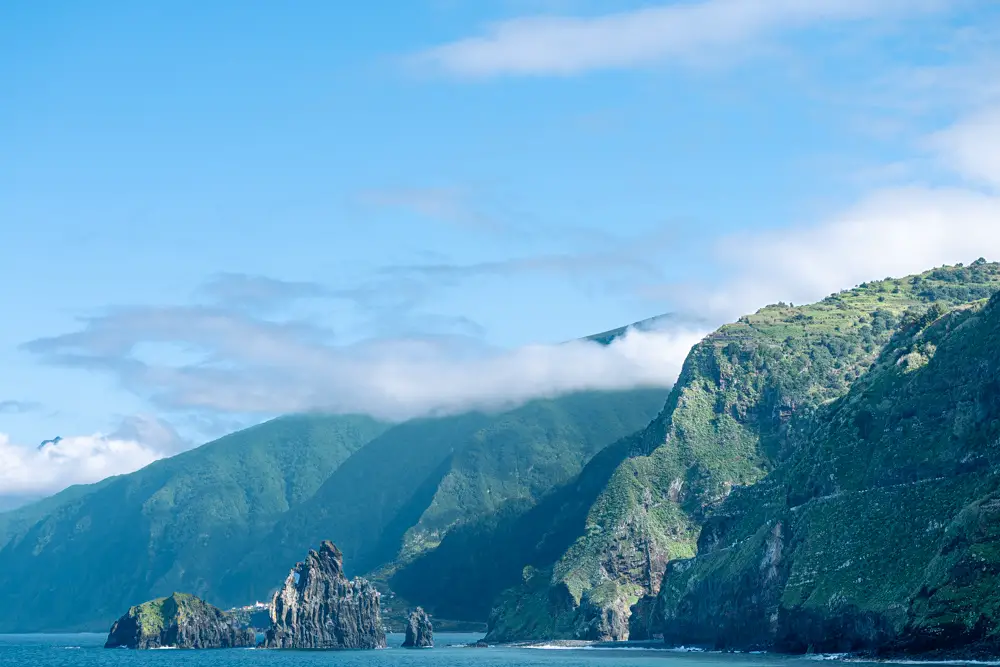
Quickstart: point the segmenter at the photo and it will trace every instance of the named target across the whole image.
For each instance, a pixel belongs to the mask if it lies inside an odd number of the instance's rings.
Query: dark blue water
[[[480,649],[451,646],[474,641],[480,636],[442,633],[435,636],[436,649],[410,650],[399,648],[403,635],[389,635],[389,649],[374,651],[274,651],[246,649],[192,651],[188,650],[160,650],[140,651],[103,648],[104,635],[86,634],[60,635],[0,635],[0,667],[98,667],[187,665],[213,667],[273,666],[402,667],[644,667],[821,667],[815,658],[795,658],[771,655],[696,653],[634,648],[617,649],[591,648],[554,649],[495,647]]]

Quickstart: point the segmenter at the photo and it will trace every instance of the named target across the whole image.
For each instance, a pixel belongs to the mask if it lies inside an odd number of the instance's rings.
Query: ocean
[[[478,639],[479,635],[441,633],[435,635],[435,649],[413,650],[399,648],[403,635],[389,635],[389,649],[374,651],[279,651],[247,649],[215,650],[153,650],[103,649],[104,635],[95,634],[39,635],[0,635],[0,667],[96,667],[189,665],[211,667],[305,666],[318,665],[341,667],[735,667],[818,667],[817,660],[833,656],[794,657],[765,654],[731,654],[630,647],[614,648],[541,646],[534,648],[511,647],[469,648],[463,646]]]

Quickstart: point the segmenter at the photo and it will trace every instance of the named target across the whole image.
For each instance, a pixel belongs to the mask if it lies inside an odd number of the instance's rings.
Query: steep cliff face
[[[197,649],[251,647],[255,646],[255,631],[242,626],[236,618],[191,595],[175,593],[168,597],[155,600],[133,607],[113,624],[104,648],[124,647],[138,649],[169,647]]]
[[[646,429],[615,447],[626,450],[582,517],[568,514],[575,537],[553,561],[529,555],[532,574],[500,597],[492,613],[488,637],[492,642],[544,637],[616,640],[629,638],[633,605],[659,592],[660,583],[671,562],[692,557],[700,548],[713,549],[734,528],[715,510],[736,490],[758,483],[793,454],[799,442],[794,433],[821,406],[844,395],[878,357],[909,311],[923,312],[933,305],[953,306],[990,295],[1000,284],[1000,266],[979,261],[968,267],[946,267],[908,278],[867,283],[809,306],[771,305],[720,329],[693,348],[663,411]],[[601,456],[586,467],[578,479],[599,478],[592,467],[609,463]],[[786,522],[781,540],[783,554],[794,537]],[[565,535],[566,527],[553,525],[546,534]],[[783,576],[783,565],[775,565],[770,581]],[[652,618],[648,601],[639,610]],[[741,577],[763,576],[746,571]]]
[[[1000,547],[1000,296],[983,306],[961,308],[942,317],[940,309],[908,321],[869,371],[846,396],[819,410],[797,435],[793,453],[765,482],[734,492],[707,520],[697,558],[668,565],[659,596],[660,627],[668,643],[700,644],[717,648],[917,653],[1000,649]]]
[[[380,595],[373,585],[360,577],[350,581],[344,576],[342,553],[330,541],[324,541],[318,551],[311,549],[305,560],[297,564],[290,572],[283,586],[273,597],[271,615],[272,627],[266,632],[265,648],[326,649],[373,649],[386,647],[385,634],[380,611]]]
[[[408,648],[429,648],[433,647],[433,627],[429,617],[425,610],[418,606],[409,616],[405,633],[405,639],[402,646]]]

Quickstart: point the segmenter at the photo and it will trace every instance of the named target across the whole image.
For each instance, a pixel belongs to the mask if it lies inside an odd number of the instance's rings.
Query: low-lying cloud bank
[[[537,398],[588,390],[617,390],[672,385],[690,348],[707,332],[684,326],[658,331],[631,331],[607,345],[584,340],[552,345],[532,345],[510,350],[488,349],[469,340],[454,337],[369,341],[343,347],[318,341],[315,330],[258,320],[241,312],[171,307],[120,311],[89,320],[82,331],[30,343],[28,348],[52,362],[105,371],[117,376],[124,385],[165,410],[205,410],[262,416],[312,410],[364,414],[395,421],[433,414],[456,413],[476,409],[505,408]],[[179,366],[138,357],[133,350],[147,342],[181,346],[196,358]]]
[[[63,438],[58,441],[38,447],[12,443],[7,435],[0,433],[0,489],[0,495],[32,497],[48,495],[72,485],[97,482],[110,476],[132,472],[158,459],[163,458],[165,454],[133,440],[122,440],[98,434]]]
[[[555,345],[533,345],[511,350],[488,350],[460,339],[428,339],[371,342],[343,347],[321,344],[299,326],[283,327],[236,312],[202,312],[180,307],[156,309],[155,313],[120,311],[90,321],[81,332],[32,343],[31,348],[55,361],[112,373],[125,385],[167,411],[190,410],[264,418],[283,413],[319,410],[340,413],[362,413],[393,421],[431,415],[452,414],[477,409],[507,409],[534,399],[588,390],[623,390],[641,387],[668,387],[674,382],[689,350],[705,333],[689,327],[647,331],[632,330],[606,345],[584,340]],[[168,424],[150,415],[129,416],[114,433],[62,438],[38,447],[15,444],[0,433],[0,499],[43,497],[75,484],[96,482],[110,476],[132,472],[189,446]],[[136,356],[132,351],[149,342],[174,344],[201,351],[201,359],[185,365],[159,364]]]

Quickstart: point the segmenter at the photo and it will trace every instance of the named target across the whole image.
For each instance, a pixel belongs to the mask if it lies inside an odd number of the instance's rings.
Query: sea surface
[[[463,645],[476,641],[480,635],[439,633],[435,635],[435,648],[418,650],[399,648],[403,635],[388,635],[389,649],[374,651],[281,651],[246,649],[211,650],[153,650],[103,649],[105,635],[92,634],[42,635],[0,635],[0,667],[93,667],[198,665],[208,667],[306,666],[319,665],[339,667],[723,667],[820,667],[817,661],[838,660],[836,656],[791,657],[767,654],[733,654],[636,647],[564,647],[560,646],[467,648]],[[851,667],[873,664],[851,661]]]

